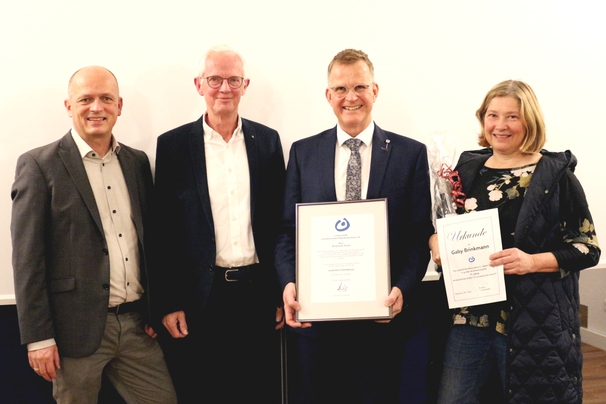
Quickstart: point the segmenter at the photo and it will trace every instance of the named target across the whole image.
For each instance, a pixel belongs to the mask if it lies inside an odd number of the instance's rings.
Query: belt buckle
[[[237,268],[233,269],[229,269],[225,270],[224,277],[227,282],[235,282],[239,280],[237,279],[229,279],[228,277],[228,273],[233,272],[238,272],[239,269]]]

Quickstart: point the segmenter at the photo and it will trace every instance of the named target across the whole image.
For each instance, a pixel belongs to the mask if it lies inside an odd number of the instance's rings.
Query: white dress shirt
[[[250,265],[258,262],[253,237],[251,221],[250,180],[248,161],[241,119],[238,116],[238,125],[229,141],[225,142],[222,136],[216,132],[203,119],[203,124],[206,164],[207,178],[215,233],[216,247],[216,265],[223,267],[236,267]]]

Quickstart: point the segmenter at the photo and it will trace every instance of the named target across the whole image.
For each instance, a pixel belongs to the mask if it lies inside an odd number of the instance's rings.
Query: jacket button
[[[109,284],[103,284],[102,286],[104,290],[109,290],[109,286],[110,288]]]
[[[214,266],[212,265],[211,265],[208,267],[208,271],[211,272],[215,271],[214,270]]]
[[[104,255],[108,255],[109,254],[108,249],[105,248],[104,247],[102,251]]]

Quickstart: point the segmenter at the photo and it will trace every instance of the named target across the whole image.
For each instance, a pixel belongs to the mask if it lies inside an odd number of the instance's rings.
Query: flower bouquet
[[[457,171],[452,169],[454,162],[456,149],[455,144],[451,136],[441,133],[433,136],[428,145],[428,156],[432,187],[432,191],[433,199],[432,204],[433,222],[435,227],[436,220],[456,213],[457,208],[461,208],[464,206],[465,196],[462,190],[461,182]]]

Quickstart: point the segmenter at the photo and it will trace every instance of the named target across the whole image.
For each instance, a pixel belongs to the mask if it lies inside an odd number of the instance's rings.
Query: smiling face
[[[114,76],[107,70],[101,67],[94,66],[81,69],[71,78],[68,90],[68,98],[64,103],[68,114],[72,119],[73,126],[76,131],[85,141],[106,140],[111,138],[113,128],[122,109],[122,99],[119,95],[118,85]]]
[[[333,66],[328,78],[329,88],[326,89],[326,97],[331,106],[338,120],[339,126],[348,134],[355,137],[365,129],[372,121],[372,111],[373,105],[378,95],[378,85],[373,82],[373,77],[366,62],[360,60],[352,64],[338,63]],[[331,88],[340,87],[351,88],[343,98],[337,97]],[[368,89],[358,94],[352,89],[359,85],[369,85]]]
[[[488,106],[484,119],[484,135],[486,140],[493,150],[495,154],[506,155],[510,156],[515,154],[522,153],[520,149],[525,139],[526,130],[525,125],[520,113],[520,107],[519,102],[516,98],[509,96],[494,97]]]
[[[238,113],[238,108],[241,97],[245,93],[249,83],[249,79],[245,79],[241,87],[236,89],[230,87],[227,80],[224,80],[219,88],[211,88],[208,84],[206,77],[215,76],[226,78],[235,76],[240,77],[244,77],[244,69],[243,62],[236,53],[224,51],[226,52],[214,52],[208,55],[205,65],[203,76],[194,80],[198,93],[204,97],[207,108],[207,113],[212,117],[231,118]]]

